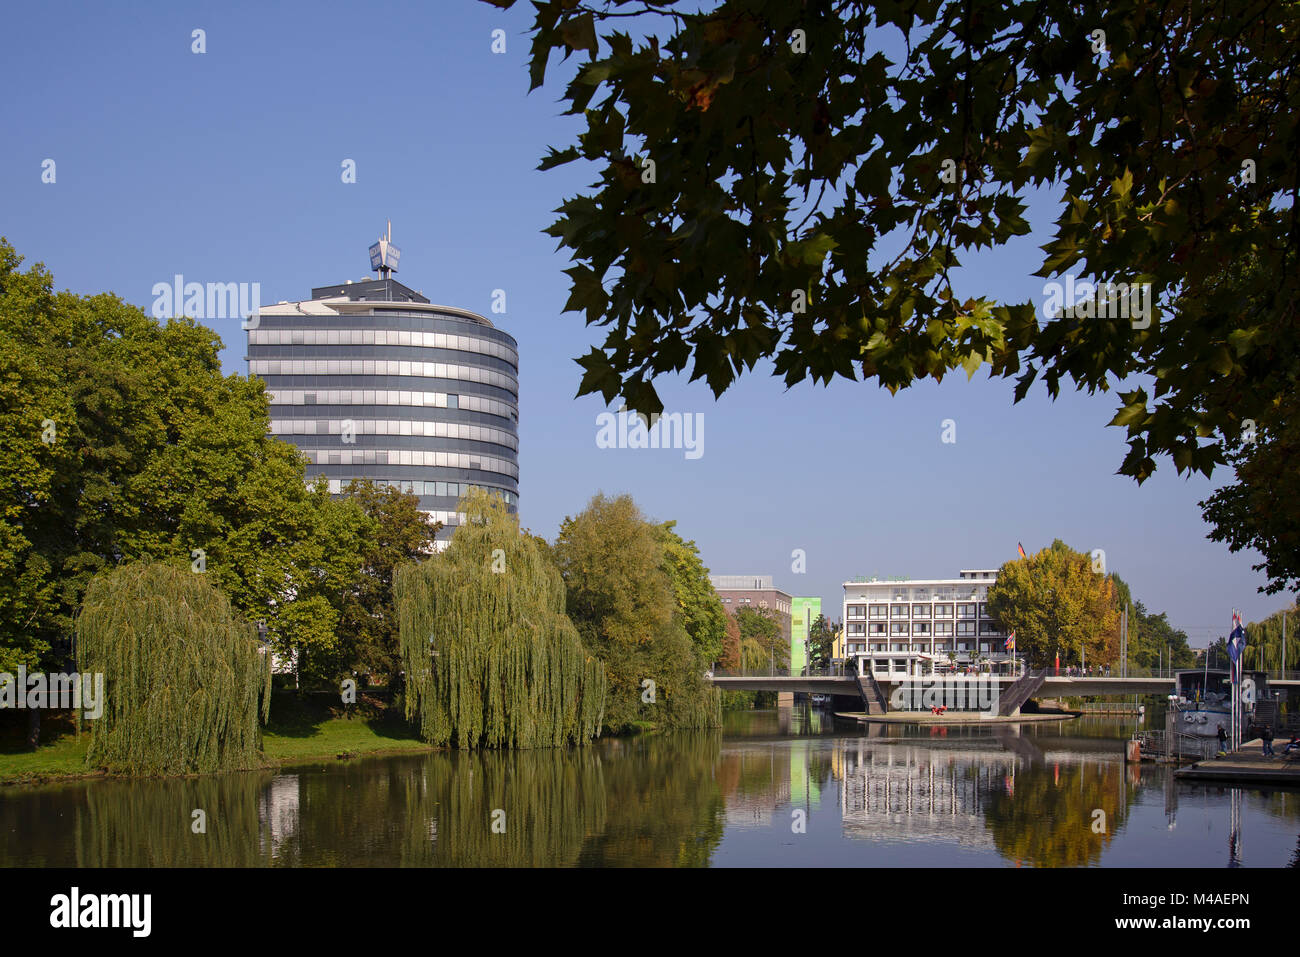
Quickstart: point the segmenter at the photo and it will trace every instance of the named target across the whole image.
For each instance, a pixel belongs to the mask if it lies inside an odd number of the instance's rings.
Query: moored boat
[[[1200,737],[1217,737],[1220,725],[1230,734],[1232,694],[1229,671],[1221,669],[1200,669],[1177,672],[1175,689],[1176,731]],[[1240,703],[1240,713],[1244,727],[1253,713],[1256,697],[1265,691],[1266,677],[1263,672],[1245,672],[1242,677],[1242,699]]]

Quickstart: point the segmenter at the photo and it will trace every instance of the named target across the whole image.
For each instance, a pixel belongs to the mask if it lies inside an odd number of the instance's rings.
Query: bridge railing
[[[843,677],[855,677],[854,673],[845,666],[834,666],[827,668],[803,669],[793,669],[788,668],[774,667],[751,669],[715,669],[710,673],[712,677],[788,677],[792,678]]]
[[[1164,756],[1175,755],[1182,758],[1196,758],[1200,760],[1212,759],[1218,750],[1217,738],[1205,738],[1180,732],[1168,732],[1164,730],[1137,731],[1133,736],[1133,740],[1138,741],[1143,753]]]
[[[1180,671],[1195,671],[1200,669],[1195,667],[1185,666],[1167,667],[1144,667],[1130,664],[1126,673],[1122,674],[1118,665],[1112,665],[1109,675],[1104,674],[1098,675],[1095,669],[1088,677],[1110,677],[1115,678],[1132,677],[1171,679]],[[1263,669],[1246,665],[1245,672],[1263,672],[1269,681],[1286,680],[1300,680],[1300,670],[1281,671],[1275,668]],[[1226,661],[1221,663],[1212,663],[1211,668],[1215,670],[1226,670],[1228,666]],[[1062,665],[1060,677],[1065,677],[1066,666]],[[1049,677],[1053,676],[1052,670],[1049,666]]]

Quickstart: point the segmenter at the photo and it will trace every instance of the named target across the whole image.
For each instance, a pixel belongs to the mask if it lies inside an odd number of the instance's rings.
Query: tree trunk
[[[28,728],[26,742],[28,748],[34,750],[38,747],[40,739],[41,709],[37,708],[30,708],[28,711]]]

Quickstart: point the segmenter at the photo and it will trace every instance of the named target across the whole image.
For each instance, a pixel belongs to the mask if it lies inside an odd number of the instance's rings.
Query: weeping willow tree
[[[105,699],[102,717],[92,720],[87,765],[129,774],[176,774],[248,769],[262,764],[259,712],[263,724],[269,716],[271,669],[269,655],[260,652],[254,627],[235,615],[227,598],[199,573],[157,563],[124,565],[96,577],[88,587],[76,624],[79,671],[105,675]]]
[[[400,566],[393,577],[402,657],[407,676],[406,714],[409,721],[418,719],[422,737],[431,744],[471,748],[530,748],[585,744],[600,732],[606,688],[605,670],[600,661],[586,653],[565,611],[565,589],[541,542],[522,532],[500,498],[476,489],[462,499],[458,509],[466,516],[445,552],[419,564]]]

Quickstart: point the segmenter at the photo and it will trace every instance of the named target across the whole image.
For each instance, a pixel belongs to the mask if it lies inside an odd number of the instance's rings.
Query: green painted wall
[[[791,608],[791,650],[790,657],[792,674],[798,674],[807,664],[806,640],[812,624],[821,613],[821,597],[793,597]]]

